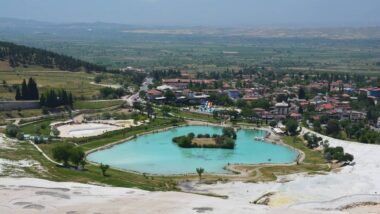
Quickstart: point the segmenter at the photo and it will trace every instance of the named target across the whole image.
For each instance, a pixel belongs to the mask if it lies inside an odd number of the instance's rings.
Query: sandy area
[[[68,138],[75,137],[86,137],[100,135],[106,132],[120,129],[124,128],[119,126],[106,124],[98,123],[81,123],[83,124],[63,125],[56,128],[60,131],[60,137]]]
[[[192,140],[192,144],[201,145],[199,146],[206,145],[216,145],[216,140],[213,138],[195,138]]]

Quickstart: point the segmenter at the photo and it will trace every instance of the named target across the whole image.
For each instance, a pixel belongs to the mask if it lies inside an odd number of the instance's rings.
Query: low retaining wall
[[[40,106],[39,101],[0,101],[0,111],[14,110],[23,109],[36,109],[40,108]]]

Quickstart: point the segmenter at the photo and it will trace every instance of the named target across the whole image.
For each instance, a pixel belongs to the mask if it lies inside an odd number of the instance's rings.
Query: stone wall
[[[25,109],[36,109],[40,108],[40,106],[39,101],[0,101],[0,111],[12,110]]]

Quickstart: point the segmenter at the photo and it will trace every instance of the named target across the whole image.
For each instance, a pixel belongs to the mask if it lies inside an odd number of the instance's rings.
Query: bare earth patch
[[[195,145],[201,146],[208,145],[216,145],[216,140],[213,138],[195,138],[192,140],[192,144]]]

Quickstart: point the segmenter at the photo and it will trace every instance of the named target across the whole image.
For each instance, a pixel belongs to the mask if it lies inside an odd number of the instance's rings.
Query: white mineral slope
[[[354,142],[343,141],[320,135],[323,138],[329,141],[330,146],[342,146],[346,152],[353,154],[355,159],[355,165],[351,166],[347,166],[337,172],[332,172],[326,175],[318,175],[310,176],[299,174],[281,177],[281,179],[290,181],[283,183],[274,182],[262,183],[245,183],[241,182],[219,183],[212,185],[202,185],[186,184],[192,188],[184,188],[188,190],[219,194],[229,196],[230,200],[241,201],[253,201],[265,193],[272,192],[276,193],[271,199],[270,206],[281,207],[287,207],[318,210],[333,209],[338,209],[347,205],[359,202],[375,202],[380,203],[380,145],[371,145]],[[304,129],[302,133],[312,131]]]
[[[38,179],[28,178],[0,178],[0,213],[145,213],[219,213],[284,213],[284,209],[273,209],[263,206],[249,204],[244,202],[238,202],[212,197],[176,192],[151,192],[128,188],[103,187],[92,185],[73,183],[61,183]],[[285,209],[294,213],[318,213],[294,209]]]

